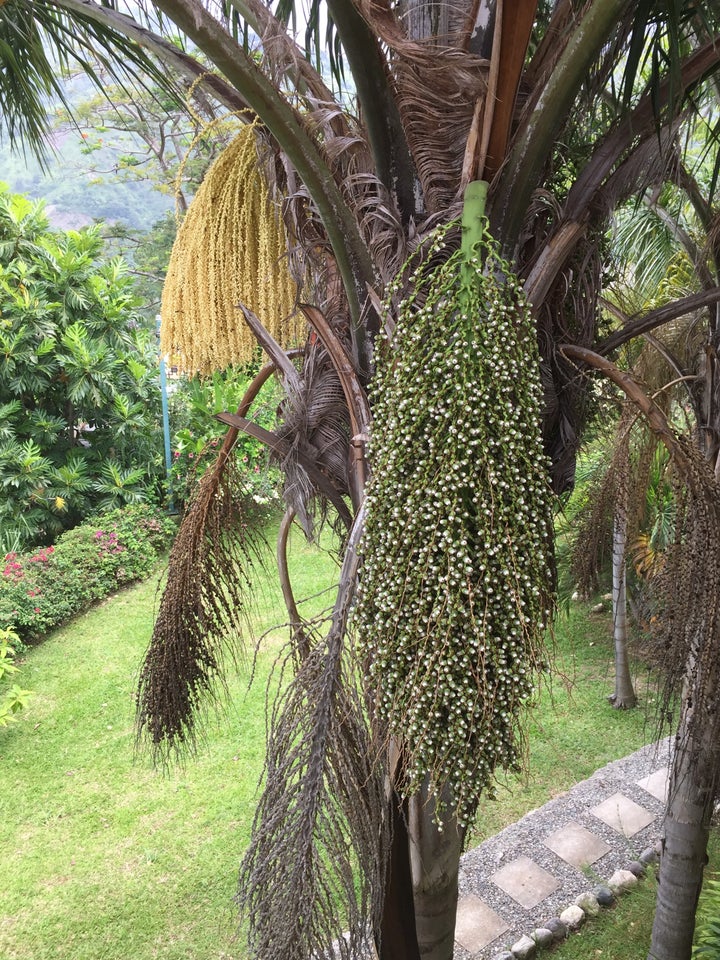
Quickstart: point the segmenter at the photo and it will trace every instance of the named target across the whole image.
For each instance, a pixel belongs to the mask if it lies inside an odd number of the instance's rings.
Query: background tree
[[[298,49],[279,18],[252,0],[236,3],[227,21],[196,0],[160,0],[144,22],[92,2],[7,0],[0,8],[0,27],[14,30],[12,50],[36,67],[32,86],[6,53],[0,98],[10,136],[41,133],[36,89],[48,84],[40,39],[62,47],[66,61],[90,35],[110,49],[131,39],[193,81],[207,71],[160,31],[157,10],[188,36],[218,72],[203,78],[204,89],[230,110],[257,120],[258,163],[278,200],[288,237],[288,255],[303,283],[304,312],[311,329],[299,372],[249,309],[241,311],[284,382],[283,427],[266,435],[246,418],[253,390],[225,422],[263,437],[276,451],[286,474],[287,527],[296,513],[311,533],[313,517],[332,511],[347,530],[337,599],[327,628],[302,623],[283,579],[293,629],[295,676],[277,708],[268,746],[268,775],[242,877],[252,950],[264,959],[331,955],[330,939],[350,928],[339,949],[357,957],[371,940],[384,958],[450,957],[460,854],[466,826],[495,767],[518,756],[488,736],[498,705],[510,730],[530,677],[546,612],[547,569],[528,521],[542,534],[547,517],[546,487],[538,480],[537,377],[543,376],[543,436],[556,491],[571,483],[586,388],[555,346],[615,348],[641,331],[639,320],[597,344],[602,238],[609,210],[668,170],[683,109],[718,67],[717,25],[710,5],[633,5],[625,0],[516,4],[511,15],[500,0],[430,10],[417,4],[327,3],[335,61],[341,54],[355,83],[359,117],[352,116]],[[139,717],[157,743],[185,743],[200,696],[221,671],[223,642],[241,604],[252,552],[238,525],[228,537],[220,508],[234,509],[227,471],[232,432],[180,535],[171,565],[173,581],[143,672]],[[396,479],[427,511],[424,529],[398,518],[394,575],[410,571],[418,543],[438,536],[437,552],[426,553],[428,592],[417,581],[393,620],[376,580],[362,599],[366,614],[377,608],[369,674],[348,624],[363,552],[366,572],[383,553],[376,531]],[[470,464],[461,444],[443,461],[433,429],[450,411],[462,413],[467,450],[475,431],[497,443],[481,461]],[[399,456],[380,444],[366,456],[372,414],[367,392],[376,357],[385,355],[376,403]],[[470,698],[473,717],[496,680],[503,689],[464,740],[448,744],[441,736]],[[490,183],[486,209],[493,240],[485,232],[474,186],[463,230],[458,227],[466,184]],[[389,702],[378,698],[382,678],[402,666],[414,680]],[[423,331],[433,309],[440,315],[425,364],[412,327]],[[505,412],[514,389],[529,412],[518,437]],[[453,588],[446,608],[431,585],[439,561]],[[423,370],[427,391],[405,404],[411,369]],[[475,383],[482,387],[474,424],[461,402]],[[453,630],[465,587],[470,629]],[[464,742],[471,772],[461,782],[448,774],[458,770]],[[362,498],[370,464],[376,469],[375,494]],[[509,645],[496,642],[505,618],[512,627]],[[718,302],[720,293],[708,289],[694,307]],[[251,30],[259,38],[256,56],[244,49]],[[236,326],[228,321],[219,338],[226,348]],[[516,599],[514,612],[495,602],[495,594]],[[478,679],[472,691],[455,680],[470,673]],[[616,90],[619,63],[627,64],[623,89]],[[423,730],[403,722],[423,714]],[[422,644],[408,638],[413,627],[422,631]],[[531,318],[537,337],[524,334]]]
[[[0,351],[3,361],[0,371],[0,484],[3,490],[0,523],[3,539],[48,543],[63,529],[73,525],[94,509],[104,509],[157,495],[161,466],[160,402],[154,338],[143,324],[125,267],[119,260],[101,262],[102,244],[97,228],[69,234],[50,230],[42,204],[0,188]]]

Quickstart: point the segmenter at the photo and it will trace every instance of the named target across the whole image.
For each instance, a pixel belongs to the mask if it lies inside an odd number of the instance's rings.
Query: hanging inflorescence
[[[449,786],[461,824],[470,821],[482,791],[492,788],[496,768],[518,769],[523,753],[517,718],[533,690],[535,669],[542,663],[553,590],[550,500],[539,422],[541,396],[538,355],[530,312],[517,280],[486,233],[470,260],[459,250],[437,268],[419,268],[410,279],[415,292],[400,305],[394,340],[376,379],[367,528],[364,539],[364,567],[355,622],[366,661],[377,714],[399,746],[405,763],[401,791],[410,796],[428,776],[437,798]]]
[[[281,346],[292,346],[303,340],[306,322],[295,309],[296,287],[288,269],[286,232],[278,211],[271,202],[258,153],[257,132],[252,124],[246,124],[209,169],[180,227],[174,245],[163,290],[161,339],[163,352],[170,355],[174,363],[188,372],[206,372],[252,361],[258,346],[238,307],[239,301],[250,307]]]

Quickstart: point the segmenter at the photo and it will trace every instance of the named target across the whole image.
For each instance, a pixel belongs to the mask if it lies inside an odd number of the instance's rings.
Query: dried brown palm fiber
[[[329,623],[305,624],[308,648],[292,681],[281,687],[271,709],[264,788],[256,812],[251,841],[240,871],[238,901],[248,927],[249,956],[264,960],[325,960],[374,956],[373,931],[377,929],[382,907],[388,834],[384,771],[365,710],[357,674],[358,661],[346,626],[360,563],[358,545],[365,514],[361,506],[349,536],[336,599]],[[296,651],[291,648],[287,659],[294,659]]]
[[[693,709],[686,714],[688,744],[701,743],[704,735],[716,740],[720,737],[720,710],[717,691],[720,686],[720,485],[714,475],[711,465],[695,445],[687,441],[679,441],[684,446],[685,464],[673,473],[674,496],[676,505],[674,541],[653,584],[653,592],[656,602],[652,624],[656,651],[661,651],[661,665],[665,686],[661,700],[663,707],[662,716],[669,717],[678,697],[691,691]]]
[[[205,372],[252,360],[258,351],[255,338],[246,327],[236,305],[241,300],[262,317],[266,327],[283,346],[292,346],[303,339],[305,326],[302,316],[294,312],[297,289],[287,266],[287,236],[278,210],[270,201],[258,150],[258,138],[255,126],[247,123],[210,168],[180,227],[171,256],[163,292],[161,339],[162,348],[182,370]]]
[[[161,598],[152,638],[141,669],[138,686],[136,723],[138,740],[148,742],[155,760],[163,761],[194,745],[199,712],[205,702],[215,703],[224,691],[226,667],[242,654],[241,639],[251,593],[253,570],[262,565],[264,541],[260,532],[245,521],[240,494],[242,481],[230,455],[219,459],[201,479],[192,502],[184,518],[170,553],[167,584]]]
[[[287,443],[287,451],[277,460],[284,474],[283,498],[292,507],[307,538],[312,541],[327,515],[328,499],[308,475],[297,453],[301,452],[311,456],[319,469],[343,496],[350,492],[349,466],[351,429],[349,412],[339,377],[326,348],[318,339],[312,339],[307,343],[300,382],[295,385],[288,385],[286,397],[283,402],[282,421],[278,429],[278,436]]]
[[[460,22],[455,18],[451,33],[423,41],[409,40],[396,12],[386,0],[361,0],[359,6],[364,17],[390,50],[390,68],[397,91],[398,105],[407,140],[419,177],[428,214],[447,209],[449,218],[459,212],[462,205],[458,196],[464,154],[477,100],[485,93],[488,62],[460,47],[464,40]]]
[[[249,573],[260,558],[256,547],[265,543],[255,529],[246,527],[238,496],[242,487],[235,469],[233,450],[239,430],[229,429],[214,465],[202,476],[170,554],[168,577],[150,645],[141,670],[138,688],[136,725],[138,741],[149,740],[155,759],[160,761],[194,743],[194,725],[203,699],[222,691],[223,673],[227,652],[234,658],[238,650],[239,629],[251,586]],[[236,414],[245,416],[265,383],[277,368],[272,361],[262,367],[248,387]]]

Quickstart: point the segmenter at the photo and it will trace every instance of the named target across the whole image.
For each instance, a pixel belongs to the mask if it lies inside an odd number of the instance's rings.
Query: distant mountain
[[[11,153],[7,143],[0,144],[0,179],[15,192],[28,194],[32,199],[44,199],[48,205],[48,213],[53,224],[62,229],[77,229],[98,219],[114,222],[120,221],[133,230],[146,230],[174,206],[174,198],[162,194],[143,181],[131,182],[109,178],[121,148],[117,141],[92,152],[92,166],[107,173],[101,176],[91,171],[87,156],[82,153],[83,140],[79,132],[71,131],[56,135],[53,151],[48,157],[46,172],[32,156]]]

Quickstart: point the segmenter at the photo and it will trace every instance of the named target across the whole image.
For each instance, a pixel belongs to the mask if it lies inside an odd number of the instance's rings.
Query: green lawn
[[[37,692],[18,724],[0,732],[0,812],[4,834],[2,846],[3,892],[0,914],[0,957],[4,960],[152,960],[236,960],[244,955],[239,941],[233,942],[235,919],[232,904],[238,864],[249,833],[263,757],[265,682],[277,657],[284,631],[271,632],[258,664],[255,685],[248,691],[249,664],[232,685],[234,701],[227,714],[211,721],[197,757],[164,774],[153,770],[146,757],[134,757],[133,694],[142,656],[149,639],[158,578],[116,595],[27,653],[21,684]],[[487,836],[609,761],[639,747],[653,735],[640,712],[615,713],[603,698],[612,690],[612,665],[606,620],[579,611],[558,629],[558,667],[567,679],[553,681],[553,698],[546,692],[533,716],[530,735],[530,776],[481,806],[476,839]],[[328,605],[336,567],[327,555],[294,537],[293,562],[298,596],[317,594],[309,606],[316,611]],[[259,632],[284,619],[279,589],[269,581],[264,587],[258,617]]]

